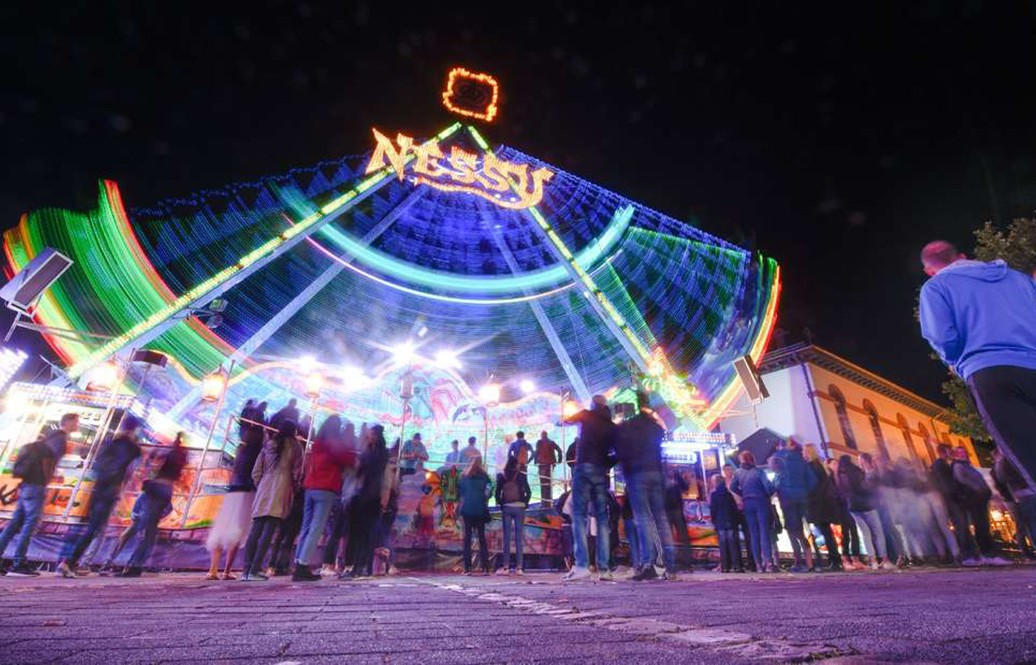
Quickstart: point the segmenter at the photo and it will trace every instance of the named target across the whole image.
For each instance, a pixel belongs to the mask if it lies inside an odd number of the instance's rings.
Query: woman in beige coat
[[[283,421],[280,426],[277,434],[266,442],[256,461],[252,474],[256,489],[252,512],[253,521],[246,544],[243,581],[264,581],[268,579],[261,571],[271,540],[283,521],[291,512],[293,496],[301,485],[303,466],[303,450],[296,437],[297,431],[296,424],[291,421]]]

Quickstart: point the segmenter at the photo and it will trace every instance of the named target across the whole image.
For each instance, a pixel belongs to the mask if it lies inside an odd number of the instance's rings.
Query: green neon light
[[[319,231],[343,252],[364,265],[384,275],[409,283],[435,289],[465,293],[494,295],[551,288],[569,279],[569,274],[562,264],[520,275],[496,276],[492,277],[464,276],[419,267],[364,244],[354,236],[332,226],[327,226]],[[566,259],[577,263],[585,269],[589,269],[603,257],[610,253],[629,227],[634,213],[634,207],[627,205],[617,210],[603,233],[574,256],[566,250]]]

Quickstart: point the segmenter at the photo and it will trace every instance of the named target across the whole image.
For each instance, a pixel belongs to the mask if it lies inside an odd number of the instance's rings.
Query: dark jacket
[[[712,492],[710,499],[710,514],[714,528],[718,530],[732,530],[736,528],[738,523],[738,513],[736,504],[732,495],[726,486],[722,485]]]
[[[463,475],[459,482],[460,514],[467,518],[489,518],[489,498],[492,481],[486,473],[475,475]]]
[[[800,450],[788,450],[777,456],[779,470],[777,474],[775,484],[776,492],[781,500],[788,501],[804,501],[808,499],[810,493],[816,486],[817,480],[812,469],[808,466]]]
[[[22,478],[22,484],[41,486],[45,486],[50,483],[57,465],[66,452],[67,442],[67,435],[63,430],[55,429],[36,441],[26,445],[32,447],[24,452],[32,457],[32,462]],[[23,453],[19,450],[19,456]]]
[[[1005,501],[1012,503],[1016,501],[1015,492],[1024,492],[1028,489],[1027,484],[1013,464],[1005,457],[1001,456],[996,458],[991,469],[991,475],[997,490]]]
[[[878,508],[878,497],[873,478],[868,478],[862,469],[850,461],[846,464],[840,464],[837,477],[838,488],[848,500],[849,508],[852,512],[867,512]]]
[[[930,471],[930,475],[931,483],[940,495],[946,500],[955,500],[955,485],[951,468],[949,463],[945,460],[940,458],[935,460],[932,465]]]
[[[614,439],[614,447],[624,475],[629,478],[637,473],[651,471],[662,472],[662,455],[661,448],[664,431],[651,416],[641,413],[618,426]]]
[[[187,449],[182,446],[175,446],[166,452],[157,470],[154,475],[154,480],[172,483],[176,482],[180,477],[187,461]]]
[[[537,464],[556,464],[562,462],[562,452],[557,443],[549,438],[545,440],[541,439],[537,440],[535,447],[535,460]]]
[[[118,488],[124,480],[129,466],[141,456],[141,447],[129,436],[116,436],[106,443],[96,457],[92,468],[95,480],[95,487]]]
[[[520,502],[527,506],[531,498],[531,491],[526,474],[516,471],[513,478],[508,478],[502,473],[497,475],[495,494],[495,499],[498,506],[502,508],[506,503],[503,498],[504,487],[505,483],[512,482],[516,483],[518,487],[520,496]]]
[[[813,524],[821,524],[838,523],[840,519],[839,500],[834,482],[824,465],[819,459],[807,463],[813,475],[818,481],[809,494],[807,506],[807,520]]]
[[[605,407],[596,407],[592,410],[584,410],[565,420],[567,422],[580,423],[580,433],[576,450],[576,464],[586,463],[593,464],[604,468],[608,467],[608,454],[613,445],[613,441],[616,427],[611,420],[610,411]]]
[[[740,468],[736,470],[731,484],[730,491],[741,496],[744,500],[759,500],[768,501],[775,491],[774,486],[762,469],[754,465],[743,464]]]
[[[390,457],[383,440],[371,444],[360,456],[358,476],[359,490],[355,498],[358,503],[380,505],[385,472]]]
[[[262,436],[247,438],[238,448],[235,455],[234,464],[231,481],[229,488],[229,492],[254,492],[256,488],[252,478],[252,471],[259,455],[263,448],[264,441]]]

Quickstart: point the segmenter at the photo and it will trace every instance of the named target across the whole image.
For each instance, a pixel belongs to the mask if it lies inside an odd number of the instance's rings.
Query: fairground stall
[[[205,560],[200,544],[216,511],[238,441],[235,419],[248,399],[269,403],[269,414],[296,398],[309,434],[332,412],[353,424],[382,423],[391,444],[420,432],[432,458],[402,485],[395,544],[429,566],[448,565],[460,545],[454,481],[441,475],[452,441],[473,438],[494,473],[503,463],[508,443],[523,429],[532,443],[544,433],[566,451],[578,431],[561,425],[562,415],[599,393],[612,398],[642,387],[683,444],[707,434],[741,391],[733,362],[762,356],[774,324],[780,277],[776,263],[487,137],[500,105],[497,83],[489,76],[454,69],[443,96],[448,110],[465,121],[445,120],[438,129],[375,126],[365,152],[256,180],[127,209],[115,182],[101,181],[95,208],[84,211],[48,209],[29,212],[4,236],[5,270],[12,277],[51,247],[72,263],[25,311],[56,356],[58,370],[46,385],[17,385],[6,396],[0,431],[6,461],[64,408],[86,414],[75,451],[64,464],[47,518],[53,525],[76,519],[89,493],[89,454],[127,408],[143,416],[156,443],[185,430],[196,461],[163,528],[155,560],[175,566]],[[529,514],[526,552],[557,554],[560,517],[546,506]],[[701,448],[695,461],[686,458],[698,499],[719,458]],[[558,463],[549,476],[556,498],[567,484],[567,465]],[[138,361],[141,350],[163,355],[163,367]],[[499,533],[490,527],[491,549],[499,546]],[[624,163],[602,145],[602,158]],[[125,504],[108,536],[126,516]],[[49,559],[50,550],[35,549],[38,558]],[[543,497],[533,481],[534,504]]]

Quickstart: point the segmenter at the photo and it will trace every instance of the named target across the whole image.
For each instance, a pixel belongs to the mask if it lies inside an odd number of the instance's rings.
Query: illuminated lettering
[[[398,133],[394,142],[376,129],[372,129],[377,144],[365,171],[369,174],[390,167],[401,182],[408,173],[415,183],[429,186],[444,191],[469,193],[483,198],[501,207],[512,209],[522,209],[534,206],[542,201],[544,186],[554,175],[548,168],[540,167],[530,172],[529,165],[505,161],[488,152],[480,156],[453,145],[448,158],[435,139],[419,145],[410,137]]]

